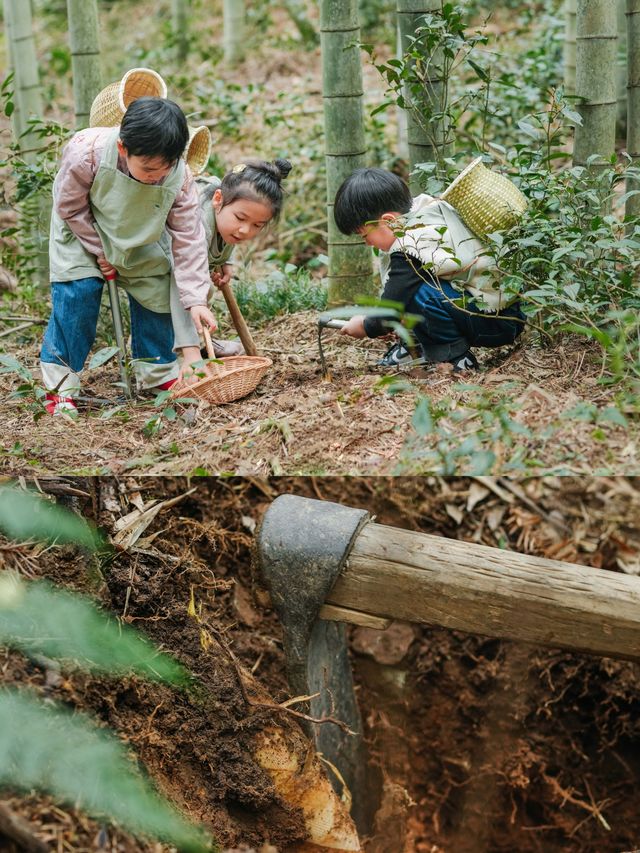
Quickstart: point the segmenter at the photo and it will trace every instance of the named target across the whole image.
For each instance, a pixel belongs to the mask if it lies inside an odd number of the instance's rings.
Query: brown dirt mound
[[[278,702],[288,698],[278,625],[251,566],[252,530],[262,511],[278,493],[292,492],[364,507],[384,523],[614,570],[637,572],[640,567],[640,484],[629,480],[542,478],[519,484],[495,478],[254,479],[201,479],[193,493],[159,514],[135,545],[103,565],[99,577],[72,547],[51,549],[35,565],[19,553],[3,552],[5,560],[28,575],[46,577],[71,589],[89,591],[125,621],[137,626],[190,667],[204,686],[204,702],[135,679],[113,680],[64,671],[61,677],[13,652],[0,651],[2,683],[30,684],[38,692],[92,712],[131,746],[161,788],[194,818],[206,823],[224,845],[260,845],[267,840],[281,850],[303,835],[300,816],[280,802],[267,775],[251,758],[251,734],[273,718],[271,710],[248,708],[228,647]],[[635,803],[640,764],[639,675],[636,665],[541,649],[427,627],[395,626],[387,636],[355,628],[352,645],[360,699],[372,750],[384,780],[379,817],[366,853],[561,851],[616,853],[637,846],[640,830]],[[102,849],[151,853],[160,849],[38,796],[2,798],[54,849],[77,851]],[[71,496],[66,480],[41,480],[39,484],[112,531],[115,520],[149,498],[167,499],[187,492],[185,479],[75,479]],[[192,591],[202,621],[198,623],[187,614]]]

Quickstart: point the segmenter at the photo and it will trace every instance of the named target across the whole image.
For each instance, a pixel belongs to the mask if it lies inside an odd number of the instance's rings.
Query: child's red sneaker
[[[77,414],[78,410],[73,398],[62,396],[52,393],[46,393],[44,406],[46,411],[52,415],[58,415],[65,414],[72,415]]]
[[[155,386],[154,390],[161,391],[167,391],[171,389],[176,383],[178,379],[173,379],[165,382],[156,386]]]

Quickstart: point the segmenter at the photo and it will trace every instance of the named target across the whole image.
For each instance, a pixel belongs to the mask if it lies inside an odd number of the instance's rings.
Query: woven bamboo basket
[[[505,230],[513,226],[523,214],[527,206],[527,199],[519,189],[506,177],[492,171],[484,166],[481,158],[477,158],[465,168],[442,194],[441,198],[454,207],[467,227],[482,239],[490,233]]]
[[[209,159],[211,148],[211,135],[209,129],[205,126],[201,126],[195,127],[189,126],[189,140],[185,151],[184,158],[189,166],[191,171],[195,175],[199,175],[206,167]]]
[[[236,356],[221,359],[209,364],[212,374],[191,385],[181,383],[172,389],[172,398],[181,397],[196,397],[217,405],[232,402],[249,394],[255,389],[272,363],[271,359],[258,356]],[[215,359],[213,347],[209,331],[205,327],[204,336],[209,359]]]
[[[151,69],[143,68],[135,68],[128,71],[120,81],[108,85],[97,95],[91,106],[89,127],[114,127],[120,124],[128,106],[136,99],[144,96],[167,98],[167,88],[165,82],[159,74]]]

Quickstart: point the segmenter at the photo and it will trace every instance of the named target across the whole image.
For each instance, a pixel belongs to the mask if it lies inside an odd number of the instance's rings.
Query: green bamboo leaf
[[[434,425],[429,398],[421,397],[418,402],[415,409],[412,420],[412,427],[419,436],[423,437],[432,433],[434,429]]]
[[[32,492],[7,486],[0,488],[0,530],[4,531],[8,537],[17,541],[35,540],[62,543],[73,543],[91,550],[96,550],[105,546],[102,537],[83,519],[61,508]]]
[[[27,791],[34,789],[48,793],[96,817],[114,820],[133,833],[148,835],[173,844],[186,853],[201,853],[214,849],[212,839],[182,816],[169,802],[159,795],[145,773],[137,771],[124,746],[112,735],[98,728],[89,716],[79,712],[72,713],[51,703],[42,704],[31,694],[5,689],[0,691],[0,784]]]
[[[490,77],[486,70],[479,65],[471,59],[467,59],[468,64],[471,66],[481,80],[486,83],[490,82]]]
[[[90,370],[101,366],[110,360],[115,355],[119,352],[119,348],[115,345],[110,347],[104,347],[97,351],[92,357],[87,368]]]
[[[33,374],[14,357],[8,354],[0,354],[0,364],[4,365],[7,369],[7,371],[11,371],[15,372],[23,378],[33,381]],[[5,235],[13,229],[6,229],[3,235]]]
[[[188,671],[168,655],[162,653],[149,641],[133,629],[118,622],[114,617],[100,611],[89,598],[57,589],[46,581],[36,581],[25,584],[6,571],[0,571],[0,643],[17,648],[29,655],[40,654],[48,657],[70,661],[90,671],[122,675],[134,673],[147,678],[183,686],[191,680]]]

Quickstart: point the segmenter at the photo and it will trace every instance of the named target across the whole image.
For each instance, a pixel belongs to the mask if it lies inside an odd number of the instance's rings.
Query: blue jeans
[[[413,333],[423,349],[425,358],[432,362],[452,360],[459,357],[472,346],[495,347],[513,343],[524,328],[524,316],[517,302],[497,313],[482,313],[472,299],[465,297],[465,311],[453,304],[451,300],[459,300],[463,294],[449,282],[440,278],[437,283],[424,282],[416,292],[408,308],[409,312],[420,315],[424,318],[412,329]]]
[[[68,282],[53,282],[51,286],[52,312],[46,329],[41,352],[41,361],[69,367],[74,373],[80,373],[95,339],[101,299],[104,284],[101,278],[91,277]],[[133,359],[150,359],[157,364],[169,364],[175,362],[176,356],[173,350],[174,333],[170,313],[158,313],[145,308],[129,295],[131,326],[131,349]]]

